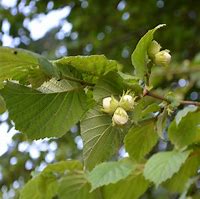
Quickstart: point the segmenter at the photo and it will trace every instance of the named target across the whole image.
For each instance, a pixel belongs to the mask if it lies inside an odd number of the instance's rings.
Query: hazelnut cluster
[[[148,53],[147,51],[149,57],[153,62],[155,64],[159,66],[168,66],[171,60],[171,55],[169,53],[170,51],[166,49],[165,50],[161,50],[161,47],[159,43],[154,40],[153,40],[150,45],[148,49]]]
[[[104,98],[102,104],[103,102],[103,107],[102,111],[112,115],[112,117],[113,125],[117,125],[121,126],[126,124],[128,121],[129,117],[127,113],[127,111],[131,111],[133,108],[135,104],[135,99],[137,98],[129,94],[124,94],[120,99],[119,101],[114,97],[113,96]]]

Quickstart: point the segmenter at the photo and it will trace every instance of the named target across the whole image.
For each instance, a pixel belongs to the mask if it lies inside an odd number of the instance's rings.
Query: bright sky
[[[12,137],[16,132],[13,128],[8,134],[8,124],[6,122],[2,122],[0,125],[0,138],[1,136],[0,143],[0,156],[4,154],[8,149],[8,146],[12,144]],[[8,117],[7,111],[6,113],[5,113],[1,115],[0,114],[0,119],[1,121],[5,121]]]
[[[25,27],[30,31],[30,35],[32,39],[37,40],[41,38],[49,31],[53,28],[60,26],[58,25],[62,25],[62,27],[60,31],[60,33],[66,33],[71,31],[72,26],[66,19],[70,12],[70,6],[66,6],[60,9],[49,11],[47,15],[43,14],[39,14],[37,17],[32,20],[28,18],[25,19],[23,25]],[[2,38],[3,44],[3,46],[10,46],[12,47],[16,46],[19,41],[15,39],[12,38],[8,33],[9,33],[10,25],[7,20],[3,20],[3,27],[2,29],[4,33]],[[16,11],[14,9],[16,5],[17,0],[0,0],[0,6],[2,6],[6,9],[8,8],[12,8],[14,14]],[[18,7],[18,11],[24,14],[25,16],[29,14],[34,8],[34,4],[30,4],[29,6],[26,6],[22,3],[20,3]],[[52,6],[51,4],[49,7]]]
[[[1,0],[0,3],[2,5],[6,8],[10,8],[15,6],[17,1],[18,0]]]
[[[31,21],[30,20],[26,20],[23,25],[29,29],[31,33],[31,37],[35,40],[36,40],[43,37],[49,30],[58,26],[59,26],[60,21],[68,16],[70,12],[70,8],[67,6],[61,9],[49,12],[47,15],[41,14],[36,18]],[[71,24],[66,21],[64,21],[62,25],[63,25],[62,30],[66,32],[68,32],[71,30],[72,26]]]

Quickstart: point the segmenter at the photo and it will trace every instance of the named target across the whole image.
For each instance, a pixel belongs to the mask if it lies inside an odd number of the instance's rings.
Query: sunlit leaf
[[[176,173],[178,172],[182,165],[186,160],[190,153],[190,151],[181,152],[179,151],[169,151],[167,152],[161,152],[157,153],[150,158],[145,165],[144,172],[144,174],[145,178],[153,182],[157,186],[161,184],[163,182],[170,178]]]
[[[18,80],[22,83],[31,84],[36,87],[40,85],[45,81],[47,80],[49,76],[55,76],[57,75],[56,71],[51,63],[46,59],[42,56],[38,54],[22,49],[15,48],[1,47],[0,48],[0,84],[2,84],[2,81],[5,80],[9,79]]]
[[[105,162],[96,166],[89,174],[88,179],[92,186],[92,190],[93,190],[101,186],[110,184],[111,183],[115,183],[127,177],[132,172],[135,167],[135,165],[130,161],[120,161],[118,162]]]
[[[188,106],[178,112],[175,118],[176,122],[176,126],[177,125],[181,122],[181,119],[185,117],[189,112],[194,112],[198,109],[197,108],[196,106]]]
[[[92,55],[90,56],[74,56],[64,57],[58,60],[54,61],[55,64],[59,64],[60,66],[58,67],[73,67],[79,70],[79,71],[86,72],[89,74],[100,76],[98,75],[104,75],[110,71],[116,71],[120,70],[122,66],[116,61],[114,60],[109,60],[103,55]]]
[[[172,178],[168,180],[164,183],[164,187],[166,187],[169,191],[174,192],[179,192],[179,193],[183,192],[186,187],[186,185],[190,177],[197,175],[198,171],[198,170],[200,163],[199,151],[194,151],[188,158],[181,168]]]

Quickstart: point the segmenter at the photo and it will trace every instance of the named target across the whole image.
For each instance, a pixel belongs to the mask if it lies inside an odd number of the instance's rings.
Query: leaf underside
[[[83,154],[84,160],[86,167],[90,170],[95,167],[95,165],[108,159],[112,154],[116,153],[119,146],[123,138],[123,134],[120,129],[112,126],[111,116],[100,111],[99,111],[97,107],[96,109],[90,110],[87,115],[85,119],[81,122],[81,133],[83,140],[84,147],[83,150]]]
[[[31,139],[38,139],[46,137],[59,137],[66,133],[73,125],[79,121],[83,114],[85,110],[86,98],[83,90],[74,90],[66,92],[56,93],[42,93],[36,90],[17,84],[9,82],[0,92],[4,98],[11,118],[15,123],[16,129],[26,134]]]

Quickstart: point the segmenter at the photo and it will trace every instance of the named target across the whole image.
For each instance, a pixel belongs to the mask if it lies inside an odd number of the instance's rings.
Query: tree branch
[[[159,71],[153,71],[155,72],[151,75],[155,76],[158,76],[167,74],[172,75],[182,75],[189,74],[193,73],[200,72],[200,67],[198,65],[194,65],[196,66],[193,66],[190,68],[185,69],[184,67],[183,69],[181,68],[171,69]]]
[[[145,88],[143,92],[143,96],[149,96],[154,98],[157,99],[168,102],[169,103],[170,103],[172,102],[168,99],[155,93],[149,91]],[[194,101],[182,100],[181,99],[180,104],[185,105],[191,105],[200,106],[200,102]]]

